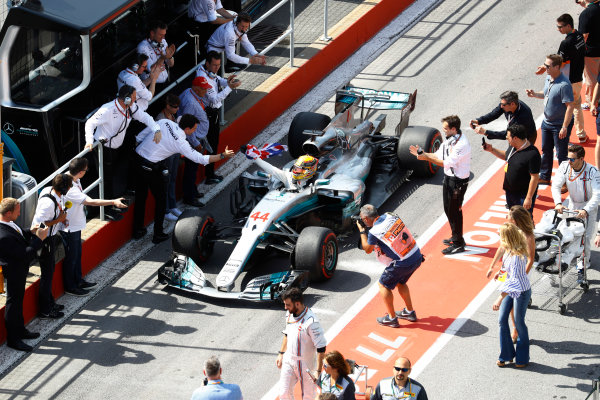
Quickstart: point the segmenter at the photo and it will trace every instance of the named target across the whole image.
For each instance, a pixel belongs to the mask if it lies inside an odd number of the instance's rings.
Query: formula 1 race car
[[[409,117],[415,106],[416,94],[374,90],[345,86],[336,92],[336,114],[333,119],[321,114],[302,112],[296,115],[291,124],[288,136],[289,153],[295,158],[306,154],[319,159],[316,175],[302,185],[293,185],[281,178],[281,173],[291,173],[292,161],[279,170],[262,160],[256,161],[262,169],[254,173],[244,172],[231,195],[230,208],[235,220],[227,224],[218,224],[209,213],[198,210],[186,210],[177,221],[173,234],[173,258],[159,269],[158,278],[161,283],[180,289],[213,297],[255,300],[277,300],[283,291],[294,286],[305,289],[309,281],[323,281],[333,277],[338,259],[338,243],[335,232],[342,233],[351,231],[354,224],[352,220],[363,204],[382,205],[410,175],[429,177],[437,172],[438,166],[418,160],[409,153],[409,145],[417,145],[427,152],[435,152],[443,140],[438,129],[420,126],[408,126]],[[288,255],[290,267],[284,271],[256,277],[238,291],[234,291],[236,279],[250,266],[251,257],[274,251]],[[200,266],[211,256],[216,242],[236,244],[212,285],[207,279]],[[371,121],[375,110],[401,110],[401,121],[390,133],[383,133],[387,115],[381,114]],[[268,173],[277,170],[280,174]]]

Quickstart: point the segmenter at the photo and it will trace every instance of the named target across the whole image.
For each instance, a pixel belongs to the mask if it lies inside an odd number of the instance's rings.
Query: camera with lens
[[[355,216],[351,216],[352,221],[358,222],[363,228],[367,228],[364,222],[359,215],[353,215]]]

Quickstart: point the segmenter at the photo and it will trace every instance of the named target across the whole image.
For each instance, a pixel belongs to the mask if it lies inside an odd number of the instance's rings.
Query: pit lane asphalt
[[[258,399],[276,383],[279,375],[274,363],[279,346],[284,312],[278,304],[252,304],[195,297],[168,290],[155,281],[155,271],[169,256],[169,243],[154,247],[138,241],[103,270],[93,271],[93,279],[141,257],[139,262],[100,292],[59,329],[42,341],[32,354],[23,358],[0,382],[1,398],[37,397],[42,398],[189,398],[194,388],[202,384],[202,361],[214,353],[222,360],[225,381],[239,383],[246,399]],[[561,38],[555,27],[555,17],[567,11],[576,17],[582,8],[559,0],[500,1],[446,0],[400,37],[397,32],[402,30],[396,20],[356,58],[360,60],[353,68],[345,64],[255,141],[262,145],[268,136],[285,133],[294,113],[313,109],[333,116],[333,90],[349,76],[355,86],[403,91],[420,90],[411,124],[439,126],[439,118],[455,112],[465,121],[489,111],[498,101],[498,94],[507,89],[517,90],[538,116],[542,110],[542,101],[525,99],[524,88],[542,89],[543,80],[531,73],[547,53],[555,51]],[[496,315],[489,311],[493,295],[418,377],[433,398],[584,398],[591,378],[598,375],[599,352],[597,271],[591,271],[592,290],[569,318],[542,311],[527,312],[536,360],[543,368],[499,374],[494,362],[497,349]],[[356,236],[346,240],[334,280],[307,289],[307,302],[320,318],[326,330],[380,276],[371,257],[353,248]],[[381,210],[398,212],[416,236],[422,234],[441,213],[441,173],[431,180],[405,183]],[[480,138],[465,128],[473,149],[472,174],[475,180],[495,159],[479,150]],[[214,197],[207,208],[220,220],[227,219],[228,190]],[[400,120],[398,114],[388,113],[388,129]],[[482,349],[489,363],[481,364],[481,356],[465,349]],[[36,320],[30,328],[51,327],[48,323]],[[248,165],[246,161],[236,160],[228,168]],[[385,49],[388,44],[392,45],[371,63],[373,55]],[[224,170],[233,180],[232,170]]]

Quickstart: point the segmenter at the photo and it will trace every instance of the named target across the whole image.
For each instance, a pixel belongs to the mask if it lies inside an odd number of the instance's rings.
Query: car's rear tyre
[[[209,258],[213,251],[214,245],[207,237],[207,233],[214,222],[214,218],[209,214],[197,209],[186,209],[180,216],[174,228],[172,239],[172,245],[173,251],[190,257],[198,261],[204,262]]]
[[[295,260],[294,265],[295,269],[300,270],[308,270],[310,281],[315,282],[324,281],[332,278],[336,269],[338,257],[338,242],[335,233],[328,228],[311,226],[302,230],[297,241],[294,253]]]
[[[408,126],[401,134],[399,140],[397,150],[397,156],[401,167],[408,169],[413,170],[413,176],[424,178],[432,177],[440,167],[432,163],[419,160],[409,152],[410,145],[417,145],[428,153],[434,153],[441,145],[443,141],[442,136],[438,130],[434,128],[423,126]]]
[[[323,130],[331,121],[330,117],[322,114],[310,112],[300,112],[293,118],[288,135],[288,146],[290,155],[295,159],[305,154],[302,148],[303,143],[310,138],[302,132],[305,130]]]

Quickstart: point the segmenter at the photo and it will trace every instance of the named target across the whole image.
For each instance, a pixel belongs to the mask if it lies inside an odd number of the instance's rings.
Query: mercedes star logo
[[[3,131],[10,135],[14,133],[14,127],[11,123],[7,122],[3,125],[3,128],[1,129],[5,130]]]

